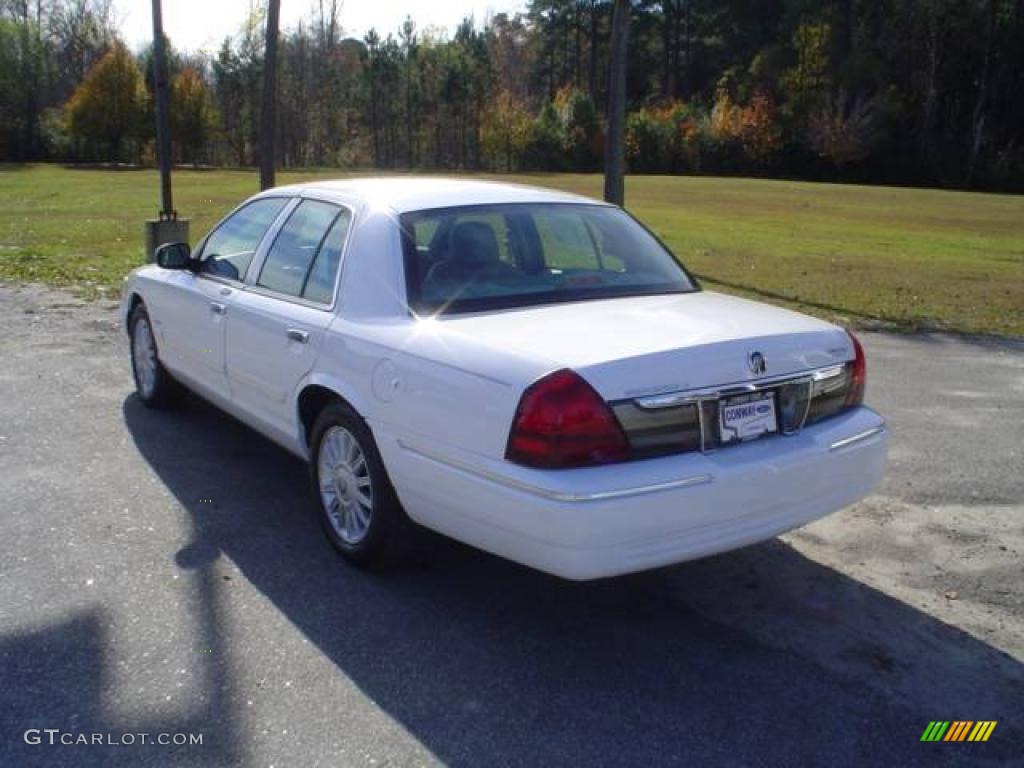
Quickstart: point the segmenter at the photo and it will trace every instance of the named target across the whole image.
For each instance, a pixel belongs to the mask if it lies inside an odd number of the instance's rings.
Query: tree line
[[[633,0],[630,26],[625,137],[627,166],[634,173],[739,174],[1024,191],[1024,0]],[[358,39],[345,35],[341,0],[315,0],[303,21],[279,36],[277,160],[283,167],[599,171],[603,155],[612,3],[607,0],[530,0],[524,12],[463,21],[452,33],[419,27],[411,16],[396,30],[371,30]],[[0,0],[0,160],[153,162],[152,57],[150,47],[133,53],[118,39],[109,0]],[[256,1],[236,32],[213,51],[180,51],[169,41],[173,151],[178,163],[243,166],[256,162],[262,78],[264,8]]]

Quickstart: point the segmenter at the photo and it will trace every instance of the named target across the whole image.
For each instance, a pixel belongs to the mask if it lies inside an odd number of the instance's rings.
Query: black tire
[[[138,303],[129,318],[130,354],[133,377],[138,397],[146,407],[161,409],[172,407],[180,401],[183,390],[181,385],[170,375],[160,362],[156,340],[148,314],[143,303]],[[143,322],[148,328],[152,344],[154,372],[152,387],[145,386],[137,361],[136,348],[139,338],[137,334]]]
[[[326,406],[317,416],[310,436],[310,478],[320,523],[329,541],[347,561],[361,568],[376,568],[395,564],[403,558],[410,533],[410,525],[392,486],[371,432],[360,416],[346,404],[338,402]],[[335,428],[345,431],[353,438],[365,460],[365,473],[351,475],[359,481],[368,476],[371,500],[368,526],[360,539],[354,540],[345,536],[338,518],[345,516],[341,508],[335,506],[335,515],[328,509],[321,488],[321,452],[326,447],[325,437]],[[335,486],[335,497],[341,494]]]

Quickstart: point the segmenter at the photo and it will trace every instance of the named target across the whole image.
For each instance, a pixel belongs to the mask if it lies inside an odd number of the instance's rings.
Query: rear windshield
[[[401,216],[405,255],[409,305],[417,312],[461,312],[601,298],[695,291],[696,285],[671,254],[654,236],[622,210],[601,205],[544,203],[471,206],[411,212]]]

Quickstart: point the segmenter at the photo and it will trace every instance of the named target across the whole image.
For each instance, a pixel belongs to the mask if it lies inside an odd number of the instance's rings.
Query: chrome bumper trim
[[[878,426],[832,443],[829,448],[830,451],[836,451],[849,446],[868,439],[886,431],[886,425],[883,424]]]
[[[469,465],[461,461],[440,455],[434,452],[411,446],[399,439],[398,444],[401,448],[426,459],[487,480],[552,501],[577,503],[607,500],[677,489],[711,483],[714,479],[712,474],[699,474],[662,483],[588,493],[569,493],[551,490]]]
[[[705,403],[715,403],[732,396],[756,393],[779,387],[797,386],[806,387],[804,410],[799,422],[786,426],[779,417],[779,435],[790,436],[799,433],[806,424],[817,384],[834,378],[842,374],[847,363],[840,363],[802,372],[779,375],[754,381],[702,389],[666,393],[632,399],[632,403],[641,410],[654,411],[691,405],[696,407],[700,434],[699,452],[706,454],[718,449],[707,447],[708,435],[705,411]]]
[[[821,381],[840,375],[846,362],[807,371],[779,375],[747,382],[729,384],[708,388],[690,390],[633,398],[633,402],[639,407],[646,410],[654,410],[672,408],[707,400],[717,401],[725,397],[754,392],[779,386],[785,384],[798,384]]]

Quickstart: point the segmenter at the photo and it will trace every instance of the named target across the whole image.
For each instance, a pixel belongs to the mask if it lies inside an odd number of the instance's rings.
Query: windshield
[[[695,291],[696,285],[667,249],[641,225],[618,208],[584,204],[531,203],[458,207],[406,213],[401,218],[405,255],[409,305],[422,313],[473,311],[566,301]]]

